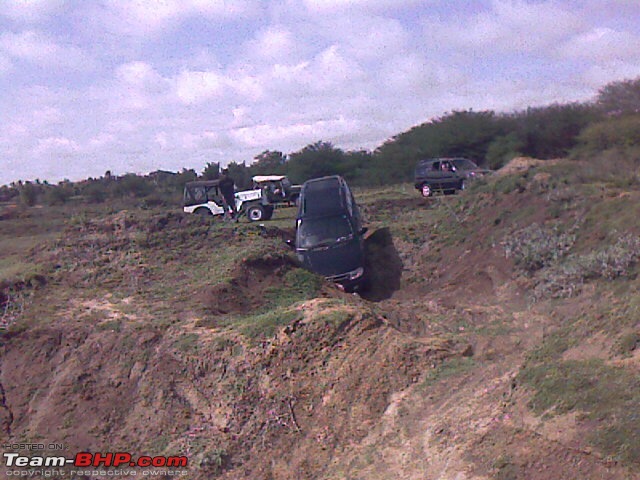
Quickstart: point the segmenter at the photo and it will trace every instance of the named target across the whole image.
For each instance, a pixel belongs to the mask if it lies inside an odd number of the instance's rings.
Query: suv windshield
[[[326,217],[311,219],[305,219],[300,222],[298,230],[298,247],[306,249],[324,246],[329,246],[353,238],[353,232],[346,215],[339,215],[337,216]]]
[[[455,159],[451,161],[457,169],[464,170],[475,170],[479,168],[474,162],[468,159]]]

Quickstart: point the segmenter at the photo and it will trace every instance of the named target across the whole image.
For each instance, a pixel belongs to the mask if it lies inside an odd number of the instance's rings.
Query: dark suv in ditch
[[[419,190],[424,197],[430,197],[435,191],[450,192],[454,192],[458,190],[464,190],[469,180],[488,174],[491,170],[481,169],[472,161],[466,158],[432,158],[418,161],[415,169],[414,182],[415,188]]]
[[[345,291],[356,291],[363,282],[365,261],[363,234],[367,231],[363,227],[360,213],[352,193],[344,179],[339,176],[329,176],[310,180],[304,183],[301,190],[296,221],[296,235],[295,246],[297,257],[304,267],[333,281]]]

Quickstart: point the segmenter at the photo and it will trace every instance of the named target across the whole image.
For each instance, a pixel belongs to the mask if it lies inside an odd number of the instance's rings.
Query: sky
[[[76,180],[103,175],[107,170],[117,174],[193,168],[200,173],[208,162],[251,162],[261,151],[270,150],[292,153],[320,140],[346,150],[374,149],[392,137],[417,125],[455,110],[491,110],[506,112],[534,106],[594,99],[598,89],[610,82],[640,77],[640,0],[245,0],[0,0],[0,185],[19,180]]]

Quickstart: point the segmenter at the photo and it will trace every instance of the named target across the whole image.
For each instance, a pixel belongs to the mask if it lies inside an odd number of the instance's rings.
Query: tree
[[[286,156],[280,151],[274,151],[266,150],[254,157],[255,162],[250,167],[251,175],[283,174],[285,171]]]
[[[314,178],[342,173],[344,157],[344,152],[340,149],[335,147],[329,142],[318,141],[305,147],[300,151],[291,154],[287,163],[287,167],[286,172],[294,182],[303,182],[309,179]]]
[[[220,168],[220,163],[208,162],[202,173],[203,179],[207,180],[211,180],[219,178]]]
[[[251,175],[249,170],[244,163],[230,162],[226,168],[228,169],[229,175],[233,179],[236,186],[239,190],[244,190],[250,188],[251,184]]]
[[[612,82],[600,89],[596,100],[596,104],[606,115],[615,115],[635,113],[640,113],[640,77],[633,80],[627,80]]]
[[[150,180],[132,173],[128,173],[118,179],[115,190],[118,195],[125,196],[129,196],[137,198],[141,198],[151,193],[153,189]]]
[[[495,138],[506,133],[506,126],[504,120],[492,111],[484,111],[476,112],[470,111],[456,111],[417,126],[385,143],[375,153],[374,168],[376,172],[372,177],[384,182],[406,181],[410,178],[416,163],[421,158],[458,156],[471,158],[480,164],[484,163],[488,147]]]
[[[49,186],[46,191],[44,197],[44,202],[48,205],[60,205],[64,204],[67,200],[69,196],[68,191],[62,186]]]
[[[29,181],[22,184],[19,190],[19,198],[21,203],[26,206],[32,206],[36,204],[40,192],[38,186]]]
[[[509,134],[495,138],[488,148],[486,156],[487,162],[487,166],[492,169],[497,169],[503,166],[508,161],[517,156],[521,156],[524,147],[524,143],[517,134],[516,132],[511,132]]]
[[[546,159],[564,156],[576,145],[578,136],[584,127],[601,117],[593,105],[580,103],[570,103],[568,104],[554,104],[543,107],[529,108],[525,111],[517,113],[512,116],[518,136],[524,143],[521,153],[537,158]]]

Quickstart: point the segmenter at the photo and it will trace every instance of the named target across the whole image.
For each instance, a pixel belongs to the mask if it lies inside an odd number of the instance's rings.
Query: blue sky
[[[266,149],[290,153],[321,139],[344,149],[372,149],[394,135],[431,118],[459,109],[508,111],[550,103],[589,100],[609,81],[640,77],[640,3],[636,0],[497,0],[475,1],[397,0],[0,0],[0,185],[19,180],[73,180],[102,175],[107,169],[117,174],[193,168],[200,172],[208,161],[249,161]]]

